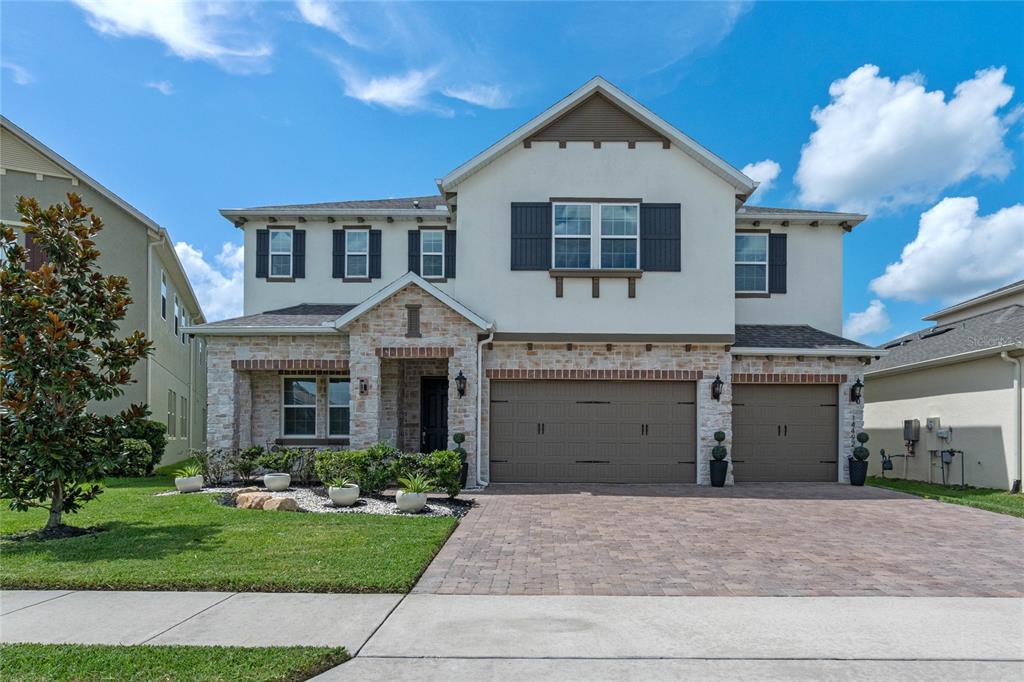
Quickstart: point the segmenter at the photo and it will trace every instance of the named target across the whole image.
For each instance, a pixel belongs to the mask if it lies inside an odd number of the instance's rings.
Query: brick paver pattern
[[[693,486],[627,485],[495,485],[473,496],[477,502],[427,570],[413,591],[446,594],[798,596],[1024,596],[1024,519],[924,499],[882,489],[834,484],[747,484],[718,489]]]

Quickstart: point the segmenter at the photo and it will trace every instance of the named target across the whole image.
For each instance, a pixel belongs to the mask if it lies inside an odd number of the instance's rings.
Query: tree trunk
[[[58,528],[61,524],[64,501],[64,491],[62,481],[58,479],[53,482],[51,493],[51,502],[48,520],[44,529],[47,530]]]

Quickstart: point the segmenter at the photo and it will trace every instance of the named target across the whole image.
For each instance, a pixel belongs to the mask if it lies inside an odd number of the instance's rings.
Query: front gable
[[[664,145],[670,144],[669,138],[638,119],[601,92],[596,92],[524,140],[525,145],[537,141],[548,141],[565,142],[572,141],[613,142],[659,141]]]

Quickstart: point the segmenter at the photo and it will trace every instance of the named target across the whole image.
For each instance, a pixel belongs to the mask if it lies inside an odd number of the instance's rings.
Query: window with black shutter
[[[552,238],[553,227],[552,222],[552,204],[548,202],[512,202],[511,207],[511,270],[549,270],[551,266]]]

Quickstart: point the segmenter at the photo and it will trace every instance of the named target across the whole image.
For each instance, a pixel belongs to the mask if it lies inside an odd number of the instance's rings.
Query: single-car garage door
[[[765,481],[812,481],[833,482],[837,480],[837,441],[838,427],[837,387],[833,385],[754,385],[738,384],[733,387],[733,437],[732,458],[736,482]]]
[[[692,382],[552,381],[491,381],[490,386],[490,482],[531,482],[692,483],[695,479],[695,386]]]

